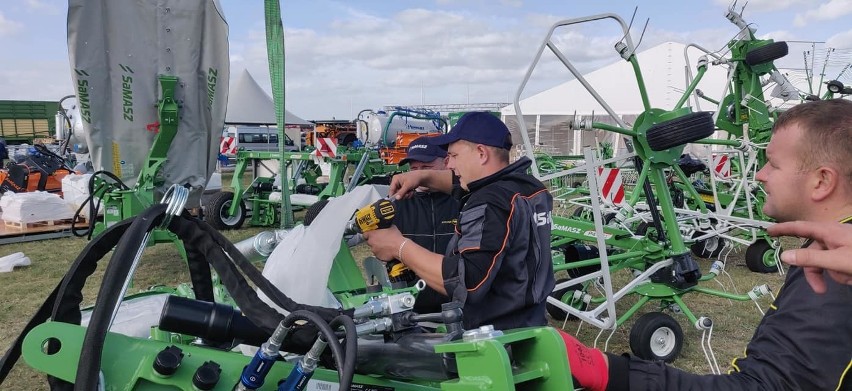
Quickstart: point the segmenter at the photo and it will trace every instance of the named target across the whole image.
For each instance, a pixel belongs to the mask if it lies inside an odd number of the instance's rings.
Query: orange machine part
[[[0,170],[0,182],[5,184],[15,192],[30,192],[39,191],[38,186],[42,173],[37,171],[30,171],[27,176],[25,185],[21,186],[12,181],[7,170]],[[62,179],[72,172],[63,168],[58,169],[48,176],[44,189],[40,191],[56,193],[62,197]]]

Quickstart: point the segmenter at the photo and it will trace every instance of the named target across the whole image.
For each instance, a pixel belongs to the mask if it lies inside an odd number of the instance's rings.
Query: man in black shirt
[[[412,198],[396,201],[396,208],[397,213],[394,224],[405,238],[434,253],[444,254],[453,235],[459,212],[459,201],[448,194],[437,192],[425,187],[417,188]],[[408,146],[406,158],[400,161],[400,165],[408,164],[410,171],[427,170],[446,170],[447,153],[444,149],[427,143],[427,135],[412,141]],[[450,300],[444,295],[439,293],[427,285],[425,289],[418,294],[413,311],[419,313],[433,313],[441,311],[441,304]]]

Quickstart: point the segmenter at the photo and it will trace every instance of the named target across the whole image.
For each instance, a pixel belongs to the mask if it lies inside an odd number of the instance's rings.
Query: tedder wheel
[[[590,209],[583,207],[577,207],[572,213],[572,217],[578,218],[579,219],[590,220],[591,218],[591,209]]]
[[[648,145],[653,151],[662,151],[673,147],[682,145],[696,141],[710,136],[716,131],[711,112],[704,112],[702,111],[688,114],[666,121],[651,126],[646,132],[646,137]]]
[[[684,335],[680,325],[673,317],[660,312],[652,312],[642,315],[635,323],[630,330],[629,342],[631,350],[635,355],[643,359],[657,361],[671,362],[675,360],[682,348]]]
[[[653,223],[654,222],[650,222],[642,221],[637,225],[634,232],[638,235],[647,237],[652,240],[659,242],[660,240],[660,234],[657,230]]]
[[[722,251],[726,243],[725,239],[718,236],[714,236],[703,240],[697,241],[690,246],[692,253],[696,256],[702,258],[713,258],[718,256]],[[705,234],[701,232],[696,232],[693,237],[703,236]]]
[[[783,41],[775,42],[759,47],[753,49],[748,52],[745,57],[745,63],[750,66],[762,64],[781,58],[787,55],[789,51],[787,43]]]
[[[229,216],[229,210],[232,204],[234,197],[234,193],[230,192],[220,192],[213,198],[209,208],[209,213],[205,213],[205,218],[210,225],[217,229],[221,230],[240,229],[245,220],[247,212],[245,205],[241,203],[234,216]]]
[[[323,199],[314,203],[308,208],[304,217],[303,224],[308,227],[313,221],[320,213],[328,203],[330,201],[327,199]]]
[[[769,273],[776,272],[778,267],[775,257],[775,249],[764,239],[759,239],[746,248],[745,258],[746,264],[749,270],[760,273]]]
[[[582,311],[586,311],[588,304],[578,299],[577,300],[573,299],[574,292],[583,290],[582,284],[576,284],[568,287],[553,291],[550,295],[558,300]],[[547,302],[546,307],[547,312],[554,321],[562,321],[565,319],[567,312],[556,306]],[[568,280],[563,278],[556,281],[557,285]],[[569,314],[568,319],[571,320],[577,319],[577,317]]]
[[[827,82],[827,89],[832,93],[836,94],[841,93],[844,89],[845,88],[843,83],[839,81],[835,80],[830,80],[832,81]]]

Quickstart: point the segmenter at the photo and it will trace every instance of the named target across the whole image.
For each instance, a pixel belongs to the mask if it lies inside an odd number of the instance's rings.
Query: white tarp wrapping
[[[383,196],[377,188],[369,185],[357,186],[353,191],[331,199],[309,227],[300,225],[289,231],[286,236],[275,248],[266,262],[262,274],[285,294],[298,303],[323,306],[333,308],[339,306],[334,297],[327,289],[329,274],[345,230],[346,223],[356,210],[377,200]],[[282,313],[287,313],[274,304],[268,297],[258,290],[258,295],[262,300]]]
[[[193,193],[188,206],[195,206],[206,182],[214,170],[227,102],[229,80],[228,29],[217,0],[150,0],[146,1],[110,0],[69,0],[68,21],[68,44],[72,76],[94,168],[114,173],[130,186],[134,185],[156,135],[147,129],[147,125],[158,122],[157,104],[161,96],[158,74],[177,76],[179,84],[174,96],[179,105],[179,127],[162,170],[166,183],[160,194],[173,183],[191,184]]]

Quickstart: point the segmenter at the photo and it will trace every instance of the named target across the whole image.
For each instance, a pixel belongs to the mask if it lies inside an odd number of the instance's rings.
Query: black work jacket
[[[442,262],[442,271],[446,292],[453,299],[463,303],[464,326],[468,329],[490,324],[502,330],[524,327],[546,325],[545,302],[554,285],[553,269],[550,248],[552,197],[543,184],[527,172],[531,164],[529,158],[524,157],[494,174],[468,184],[468,192],[456,186],[454,193],[460,200],[462,206],[454,237]]]

